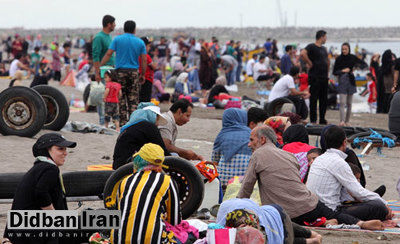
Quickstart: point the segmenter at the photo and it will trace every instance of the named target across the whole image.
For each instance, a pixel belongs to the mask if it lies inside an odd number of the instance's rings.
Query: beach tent
[[[72,70],[71,70],[60,84],[60,85],[67,86],[75,87],[76,85],[76,80],[75,76],[76,76],[75,72]]]

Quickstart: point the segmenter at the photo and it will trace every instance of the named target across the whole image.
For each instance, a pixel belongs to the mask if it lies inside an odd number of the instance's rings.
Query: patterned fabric
[[[257,229],[259,228],[259,220],[258,216],[250,211],[248,211],[244,209],[236,209],[226,215],[226,227],[230,227],[235,228],[239,227],[242,225],[250,226]]]
[[[135,111],[139,102],[139,97],[140,85],[139,80],[138,71],[134,69],[117,69],[116,74],[118,83],[121,84],[122,96],[119,101],[120,121],[120,127],[126,124],[131,113]]]
[[[226,162],[224,157],[220,151],[213,151],[212,154],[212,161],[214,162],[218,162],[217,170],[218,170],[220,182],[223,184],[221,185],[227,185],[229,180],[235,176],[243,176],[246,172],[251,155],[243,154],[235,154],[231,159],[231,160]]]
[[[157,244],[173,237],[165,233],[165,227],[164,220],[173,225],[178,225],[181,221],[180,207],[177,188],[171,177],[165,174],[152,171],[140,171],[122,180],[117,193],[118,209],[121,210],[121,228],[113,231],[111,234],[112,238],[112,243],[152,243]]]
[[[294,155],[296,158],[300,166],[300,170],[299,171],[302,182],[303,181],[305,176],[307,172],[309,167],[308,165],[307,152],[302,152],[298,153],[295,153]]]
[[[106,102],[105,105],[105,121],[110,122],[111,118],[114,120],[119,120],[119,114],[118,107],[118,103],[112,103]]]

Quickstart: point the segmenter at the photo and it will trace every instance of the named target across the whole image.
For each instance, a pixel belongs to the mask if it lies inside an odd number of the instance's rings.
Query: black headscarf
[[[48,151],[50,149],[48,148],[39,148],[38,143],[35,143],[32,148],[32,150],[34,157],[42,156],[46,157],[51,158],[51,157]]]
[[[347,43],[343,43],[342,46],[347,46],[349,49],[349,53],[346,55],[345,56],[342,52],[341,55],[336,58],[333,70],[333,74],[335,75],[339,75],[340,74],[342,69],[348,68],[351,70],[353,69],[355,65],[359,62],[359,60],[355,55],[351,54],[351,52],[350,45]]]
[[[381,71],[383,75],[387,75],[391,73],[392,72],[393,60],[393,55],[390,49],[389,49],[385,51],[382,56],[382,62]]]
[[[300,142],[308,144],[309,143],[309,139],[307,130],[306,130],[305,126],[304,126],[300,124],[294,124],[287,128],[283,134],[283,140],[284,144],[286,144],[294,142]]]

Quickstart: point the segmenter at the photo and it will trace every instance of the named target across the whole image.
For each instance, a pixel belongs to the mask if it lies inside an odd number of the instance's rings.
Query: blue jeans
[[[227,73],[227,78],[226,76],[227,80],[228,86],[233,85],[236,79],[236,75],[237,67],[236,65],[231,71]]]
[[[99,123],[100,125],[104,125],[105,121],[104,114],[105,116],[104,108],[104,106],[105,108],[104,103],[100,103],[102,104],[96,106],[99,117]]]
[[[239,82],[240,82],[240,78],[242,70],[242,63],[239,63],[236,71],[236,81]]]

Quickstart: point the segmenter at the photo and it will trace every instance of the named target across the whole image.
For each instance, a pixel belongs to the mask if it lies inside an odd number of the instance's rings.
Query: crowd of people
[[[255,243],[322,243],[322,236],[301,226],[325,226],[343,224],[344,228],[382,230],[386,226],[394,226],[392,211],[382,197],[387,189],[383,185],[374,191],[366,189],[366,178],[355,152],[347,147],[346,134],[340,126],[329,125],[325,117],[328,101],[329,76],[336,75],[340,106],[340,125],[349,125],[353,95],[356,91],[354,68],[363,64],[363,60],[350,53],[350,44],[343,43],[340,54],[335,59],[332,70],[328,51],[324,46],[328,35],[323,29],[316,33],[315,42],[308,45],[297,54],[296,46],[287,45],[283,56],[279,58],[277,41],[267,39],[260,54],[255,54],[246,64],[243,58],[244,52],[240,41],[230,41],[220,46],[218,39],[213,37],[210,43],[200,39],[176,37],[170,43],[162,36],[158,43],[147,37],[136,37],[136,23],[130,19],[124,23],[124,34],[111,38],[117,21],[113,16],[105,15],[102,22],[103,29],[92,39],[90,53],[86,49],[80,56],[79,66],[75,68],[70,42],[63,43],[61,56],[57,42],[52,43],[52,62],[39,54],[40,48],[35,46],[34,52],[28,56],[20,39],[12,48],[13,60],[8,74],[15,78],[11,86],[18,85],[22,70],[32,74],[60,81],[62,62],[67,75],[72,68],[87,73],[93,68],[89,105],[96,105],[101,123],[107,126],[112,120],[120,134],[114,147],[113,166],[115,170],[133,161],[133,173],[119,184],[117,196],[118,208],[121,212],[121,228],[111,232],[111,241],[115,243],[191,243],[200,238],[198,231],[182,219],[177,185],[163,170],[164,156],[175,155],[190,160],[204,161],[204,156],[177,146],[178,127],[188,123],[195,103],[225,108],[222,118],[222,128],[215,139],[211,159],[217,163],[222,193],[230,186],[229,180],[236,176],[242,177],[241,186],[235,198],[222,202],[217,217],[217,223],[223,227],[237,227],[237,239],[249,244],[247,237],[251,235]],[[64,164],[68,148],[76,147],[76,143],[68,141],[56,132],[40,136],[33,148],[35,163],[19,186],[11,209],[66,210],[65,193],[58,168]],[[389,112],[394,127],[398,126],[398,114],[390,104],[392,94],[398,87],[400,63],[389,49],[383,55],[381,66],[377,54],[372,59],[368,80],[369,104],[377,100],[377,112]],[[240,81],[243,73],[256,82],[264,82],[272,86],[268,102],[281,98],[292,100],[297,113],[287,112],[271,117],[264,108],[252,107],[247,111],[228,103],[243,99],[230,95],[228,87]],[[319,149],[310,145],[304,122],[317,123],[318,116],[320,124],[328,125],[322,130]],[[4,243],[32,243],[38,240],[11,238],[12,230],[6,229]],[[164,113],[150,99],[172,101],[168,112]],[[257,182],[261,206],[249,199]],[[398,91],[393,97],[392,103],[400,103]],[[104,66],[113,67],[102,72]],[[168,96],[167,88],[174,88]],[[183,237],[176,232],[186,232]]]

